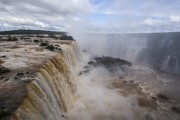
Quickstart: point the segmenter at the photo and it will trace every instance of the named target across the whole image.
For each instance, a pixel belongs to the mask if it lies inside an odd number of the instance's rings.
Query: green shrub
[[[62,40],[73,40],[75,39],[71,36],[64,35],[59,38]]]
[[[10,70],[10,69],[7,68],[1,65],[0,66],[0,74],[6,73],[11,71]]]
[[[54,49],[55,49],[53,45],[49,45],[45,48],[48,49],[50,49],[48,50],[54,51]]]
[[[12,38],[12,36],[8,36],[7,42],[8,41],[18,41],[17,37],[13,36]]]
[[[50,38],[55,38],[55,35],[53,33],[49,33],[48,36]]]
[[[42,46],[47,46],[49,44],[47,42],[43,42],[39,45]]]

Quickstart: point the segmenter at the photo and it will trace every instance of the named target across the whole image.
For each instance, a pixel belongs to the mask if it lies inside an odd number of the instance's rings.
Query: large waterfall
[[[160,70],[165,71],[171,73],[180,75],[180,65],[179,67],[180,61],[180,56],[179,52],[180,48],[180,40],[179,42],[180,35],[177,33],[129,33],[125,34],[87,34],[87,39],[88,39],[87,43],[84,43],[83,40],[81,41],[82,47],[83,50],[95,55],[106,56],[117,57],[133,62],[134,64],[145,65],[145,66],[158,68]],[[95,47],[96,49],[93,48]]]
[[[23,101],[19,107],[11,117],[11,120],[19,120],[23,119],[30,120],[45,120],[43,119],[52,120],[59,120],[63,117],[63,113],[66,112],[73,106],[74,96],[77,89],[77,86],[75,82],[75,78],[72,71],[71,72],[71,68],[77,65],[79,60],[81,59],[81,53],[80,49],[76,43],[77,42],[70,42],[72,43],[66,42],[68,43],[63,43],[62,49],[55,57],[48,60],[40,66],[36,73],[37,74],[34,80],[28,84],[27,85],[26,89],[27,87],[28,92],[26,97]]]
[[[101,40],[94,39],[85,46],[80,42],[83,51],[83,55],[79,46],[74,40],[55,40],[51,39],[47,42],[46,41],[50,38],[45,38],[39,43],[32,42],[24,43],[24,41],[20,44],[14,42],[5,47],[0,56],[4,54],[8,56],[1,58],[2,62],[2,65],[13,70],[6,74],[2,74],[0,77],[1,82],[0,87],[0,119],[2,118],[14,120],[103,120],[112,120],[117,119],[132,120],[136,119],[147,120],[154,120],[158,119],[169,120],[174,116],[178,119],[180,118],[179,114],[180,112],[179,105],[180,95],[178,94],[180,90],[178,86],[180,85],[179,76],[173,74],[178,74],[180,69],[179,43],[177,39],[169,39],[160,38],[158,34],[156,37],[151,37],[146,34],[128,34],[124,35],[113,35],[105,36],[109,39],[100,39],[102,36],[96,37]],[[40,46],[42,43],[48,43],[48,46],[53,46],[55,50],[46,49],[47,46]],[[5,68],[1,66],[4,70]]]

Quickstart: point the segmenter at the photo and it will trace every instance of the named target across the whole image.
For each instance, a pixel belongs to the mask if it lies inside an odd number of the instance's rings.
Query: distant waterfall
[[[173,56],[167,55],[164,59],[161,65],[161,70],[176,74],[179,74],[179,62],[177,56]]]
[[[168,67],[169,61],[171,57],[170,55],[167,55],[163,61],[161,67],[162,70],[168,70]]]
[[[178,58],[176,57],[175,70],[178,74],[179,71],[179,67]]]
[[[161,46],[162,48],[164,45],[165,39],[163,39]]]
[[[108,56],[117,57],[124,59],[125,59],[132,62],[136,62],[138,53],[144,48],[146,48],[146,39],[142,38],[143,39],[134,38],[130,38],[127,36],[125,36],[125,37],[113,40],[108,40],[108,45],[106,46],[108,46],[105,51]]]
[[[63,50],[60,52],[53,58],[49,60],[44,64],[40,67],[37,73],[36,79],[28,84],[27,87],[28,92],[27,96],[19,107],[16,111],[11,117],[11,120],[20,120],[24,119],[29,120],[61,120],[62,118],[63,113],[68,111],[73,105],[74,97],[77,87],[73,73],[71,71],[71,65],[72,67],[77,65],[79,60],[80,60],[81,54],[80,48],[77,46],[76,42],[72,42],[67,44],[64,44],[62,47]]]

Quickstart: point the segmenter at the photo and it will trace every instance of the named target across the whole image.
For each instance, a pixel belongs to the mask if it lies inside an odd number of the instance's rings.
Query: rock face
[[[0,75],[0,119],[4,119],[19,120],[23,119],[36,120],[34,119],[41,120],[47,119],[60,120],[62,117],[64,112],[67,112],[73,105],[74,96],[77,89],[74,76],[70,68],[76,67],[77,63],[81,58],[81,52],[75,41],[59,41],[51,39],[44,38],[43,41],[48,41],[48,43],[54,46],[57,45],[59,46],[54,51],[50,51],[43,48],[37,43],[32,43],[35,38],[29,38],[32,42],[24,43],[24,41],[19,41],[18,45],[14,42],[8,43],[4,43],[3,48],[1,51],[0,55],[6,55],[6,58],[3,58],[3,66],[11,70],[10,72],[1,74]],[[16,45],[18,47],[13,47]]]
[[[152,34],[150,37],[150,34],[147,38],[147,46],[144,50],[143,48],[139,54],[138,60],[143,63],[154,67],[154,68],[172,73],[180,75],[180,51],[180,40],[179,42],[180,34],[178,33],[167,33],[160,34],[161,33],[157,34]],[[143,60],[144,59],[146,60]]]
[[[130,61],[131,62],[137,64],[149,66],[164,71],[169,72],[180,75],[180,46],[180,40],[179,42],[180,37],[180,33],[179,32],[177,33],[144,33],[114,34],[92,34],[88,35],[89,42],[87,47],[84,44],[84,51],[85,51],[102,56],[110,56],[115,58],[119,58]],[[95,47],[96,49],[93,48]]]

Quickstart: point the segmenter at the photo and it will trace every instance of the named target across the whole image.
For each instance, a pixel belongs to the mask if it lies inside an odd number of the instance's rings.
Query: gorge
[[[39,38],[36,36],[26,37],[22,39],[17,35],[18,41],[0,41],[0,64],[3,69],[7,68],[8,72],[0,74],[0,119],[7,120],[93,120],[148,120],[175,120],[180,119],[180,102],[179,87],[180,83],[179,78],[179,56],[178,39],[174,38],[169,42],[173,35],[167,39],[161,39],[155,35],[149,34],[143,34],[137,35],[135,34],[127,35],[107,35],[104,39],[100,36],[88,41],[85,46],[80,40],[61,40],[47,37]]]

